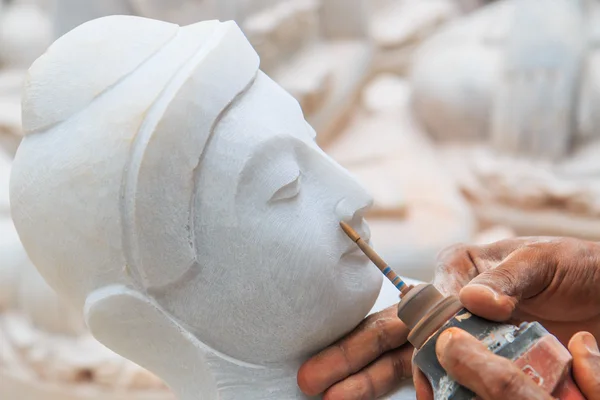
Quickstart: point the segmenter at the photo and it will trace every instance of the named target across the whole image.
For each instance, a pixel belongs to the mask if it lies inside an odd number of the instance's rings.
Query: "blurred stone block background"
[[[131,14],[182,24],[208,19],[235,20],[261,55],[261,68],[297,99],[325,151],[357,177],[373,195],[376,203],[368,215],[374,246],[394,269],[409,279],[431,280],[438,251],[457,242],[486,243],[517,235],[565,235],[600,240],[600,120],[595,111],[600,103],[600,66],[597,48],[600,38],[600,4],[597,0],[497,0],[135,0],[0,0],[0,398],[25,400],[134,399],[173,399],[167,388],[153,375],[102,347],[86,331],[81,317],[63,304],[40,277],[21,246],[10,217],[8,190],[11,162],[20,141],[20,95],[28,67],[58,37],[87,20],[113,14]],[[396,294],[384,286],[378,308]]]

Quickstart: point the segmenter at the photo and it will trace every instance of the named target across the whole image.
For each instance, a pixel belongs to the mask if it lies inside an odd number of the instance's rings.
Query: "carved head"
[[[347,221],[368,238],[369,234],[362,213],[372,202],[361,186],[314,143],[315,133],[305,121],[298,103],[258,69],[259,58],[234,22],[207,21],[184,27],[137,17],[112,16],[85,23],[56,41],[31,67],[24,95],[23,117],[26,134],[15,159],[11,183],[11,201],[15,223],[32,261],[53,288],[81,307],[91,293],[108,285],[123,284],[151,298],[171,317],[208,346],[233,358],[249,362],[275,362],[308,354],[328,344],[354,327],[372,307],[383,279],[338,227],[339,220]]]

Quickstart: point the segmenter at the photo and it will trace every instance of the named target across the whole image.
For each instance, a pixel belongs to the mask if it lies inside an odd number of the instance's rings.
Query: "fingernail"
[[[475,290],[477,290],[481,292],[487,292],[492,295],[495,301],[499,301],[500,297],[500,296],[495,290],[488,286],[482,284],[472,283],[474,284],[469,284],[465,287],[471,288]]]
[[[444,352],[449,342],[452,338],[452,332],[447,330],[447,331],[442,332],[442,333],[438,338],[436,347],[439,353],[440,352]]]
[[[582,340],[584,344],[588,351],[594,355],[600,355],[600,352],[596,341],[593,335],[589,333],[586,333],[582,335]]]

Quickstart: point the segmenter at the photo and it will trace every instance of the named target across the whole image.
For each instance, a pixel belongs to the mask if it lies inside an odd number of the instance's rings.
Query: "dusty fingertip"
[[[437,341],[436,348],[437,349],[439,353],[443,353],[448,345],[448,344],[452,338],[453,333],[451,328],[447,330],[443,332],[442,332]]]
[[[305,365],[301,366],[297,374],[297,384],[301,391],[306,395],[311,396],[315,396],[321,393],[314,388],[312,384],[311,374],[307,368],[305,363]]]
[[[568,347],[571,352],[578,352],[580,349],[594,356],[600,356],[600,352],[598,346],[598,344],[595,338],[591,333],[587,332],[579,332],[573,336],[569,342]]]
[[[515,301],[511,297],[497,293],[494,289],[486,285],[474,283],[466,286],[460,291],[459,298],[462,304],[473,313],[492,320],[503,321],[510,318],[515,308]]]
[[[439,358],[443,356],[449,348],[453,339],[461,336],[463,332],[457,328],[449,328],[442,332],[438,338],[436,344],[436,352]]]
[[[597,342],[595,338],[591,333],[586,332],[582,335],[582,339],[585,346],[590,353],[597,356],[600,355],[600,353]]]
[[[473,338],[468,333],[458,328],[449,328],[440,334],[437,340],[435,349],[438,360],[443,368],[447,370],[454,368],[457,363],[461,363],[462,361],[464,351],[468,350],[465,346],[470,347],[469,338]]]
[[[413,381],[415,389],[416,399],[419,400],[434,400],[433,391],[430,384],[426,377],[423,373],[418,367],[414,367],[413,377]]]
[[[474,283],[473,284],[469,284],[465,286],[461,292],[465,291],[466,288],[466,293],[472,293],[472,295],[476,295],[480,297],[488,297],[496,301],[500,301],[500,296],[495,290],[490,287],[486,285]]]

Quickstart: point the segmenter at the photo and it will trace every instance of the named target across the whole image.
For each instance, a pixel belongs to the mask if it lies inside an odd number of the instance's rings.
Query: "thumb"
[[[576,383],[585,396],[589,400],[600,400],[600,354],[597,343],[593,335],[587,332],[578,332],[569,342],[568,347],[573,357],[573,373]]]
[[[496,321],[504,321],[510,319],[516,306],[521,298],[530,298],[543,291],[550,283],[554,275],[554,268],[546,262],[537,249],[523,248],[512,253],[501,262],[496,268],[483,272],[472,280],[460,291],[459,296],[463,305],[472,312],[484,318]]]
[[[527,375],[520,370],[512,361],[492,353],[484,344],[466,332],[456,328],[449,328],[440,335],[436,344],[436,354],[441,365],[448,374],[460,384],[474,392],[479,398],[489,400],[551,400],[552,398]]]

